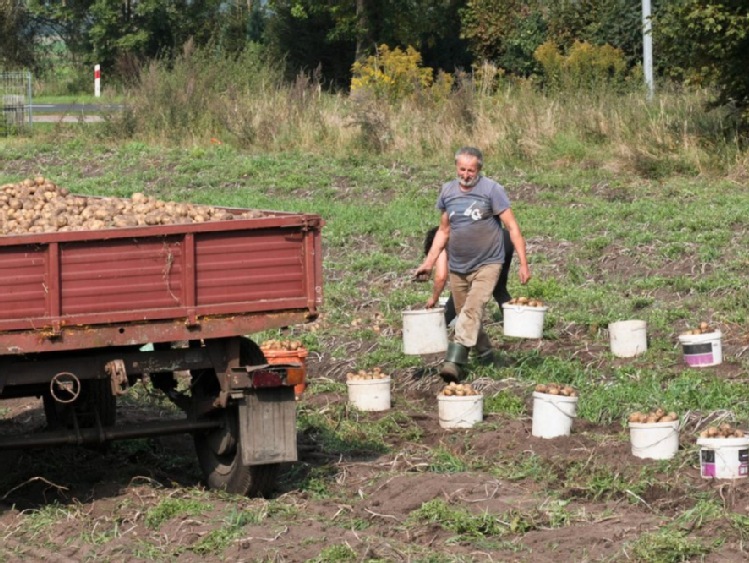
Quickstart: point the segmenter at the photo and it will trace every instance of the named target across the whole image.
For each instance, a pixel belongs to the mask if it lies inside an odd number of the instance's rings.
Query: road
[[[74,104],[31,104],[29,107],[31,111],[33,122],[100,122],[104,120],[101,114],[114,112],[122,110],[122,105],[116,104]]]

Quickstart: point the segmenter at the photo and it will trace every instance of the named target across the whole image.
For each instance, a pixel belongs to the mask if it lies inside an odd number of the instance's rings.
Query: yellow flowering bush
[[[366,90],[371,92],[379,99],[387,99],[392,102],[401,100],[419,91],[430,91],[434,88],[434,94],[443,97],[448,94],[452,86],[453,80],[451,75],[444,73],[440,73],[437,83],[434,82],[433,68],[422,66],[422,56],[417,50],[410,46],[403,50],[398,47],[391,48],[384,44],[378,47],[376,55],[367,57],[363,62],[357,61],[352,66],[351,91]]]

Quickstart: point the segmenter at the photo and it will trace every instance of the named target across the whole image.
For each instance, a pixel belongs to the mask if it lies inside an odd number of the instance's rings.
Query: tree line
[[[642,56],[641,0],[161,0],[0,0],[0,69],[28,68],[37,73],[49,72],[59,58],[60,42],[73,63],[85,65],[101,64],[110,78],[132,80],[145,62],[156,58],[167,60],[178,55],[186,41],[228,55],[241,53],[251,44],[260,45],[267,54],[283,61],[290,79],[301,73],[316,73],[328,89],[349,89],[353,64],[375,54],[382,45],[417,49],[426,67],[447,72],[470,69],[488,61],[510,76],[531,77],[543,73],[535,53],[541,45],[552,45],[564,54],[580,43],[618,48],[629,67],[639,66]],[[731,103],[744,112],[749,105],[749,74],[744,69],[749,51],[749,13],[746,0],[652,0],[652,17],[655,71],[657,78],[718,87],[720,103]]]

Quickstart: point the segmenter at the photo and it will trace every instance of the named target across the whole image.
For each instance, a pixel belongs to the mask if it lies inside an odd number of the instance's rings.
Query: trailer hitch
[[[105,364],[105,371],[110,377],[112,395],[115,396],[124,395],[129,385],[124,361],[120,359],[116,359]]]

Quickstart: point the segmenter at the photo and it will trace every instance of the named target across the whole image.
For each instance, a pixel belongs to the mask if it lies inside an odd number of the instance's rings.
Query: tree
[[[10,69],[27,67],[32,67],[35,61],[33,48],[34,44],[34,31],[30,25],[28,12],[23,0],[0,0],[0,69]]]
[[[684,78],[691,82],[712,83],[719,87],[718,104],[734,104],[742,113],[744,121],[749,125],[749,74],[746,69],[749,58],[749,11],[745,0],[725,0],[719,3],[708,0],[679,0],[666,5],[654,20],[655,39],[657,50],[662,53],[669,65],[668,72],[672,75]]]
[[[323,2],[317,0],[273,0],[268,4],[272,14],[268,23],[267,40],[278,53],[285,56],[293,74],[300,69],[311,70],[321,65],[323,75],[341,86],[346,86],[350,83],[352,63],[376,52],[378,46],[403,47],[412,46],[424,54],[424,64],[445,68],[455,64],[455,60],[465,61],[465,50],[460,43],[458,10],[465,4],[465,0],[334,0]],[[438,66],[432,62],[432,58],[441,60]]]
[[[168,57],[174,56],[190,38],[198,47],[216,40],[222,27],[225,13],[223,0],[67,0],[63,2],[53,2],[46,0],[29,0],[29,9],[40,24],[61,38],[73,55],[90,64],[99,63],[112,69],[124,58],[140,60],[161,56]]]

